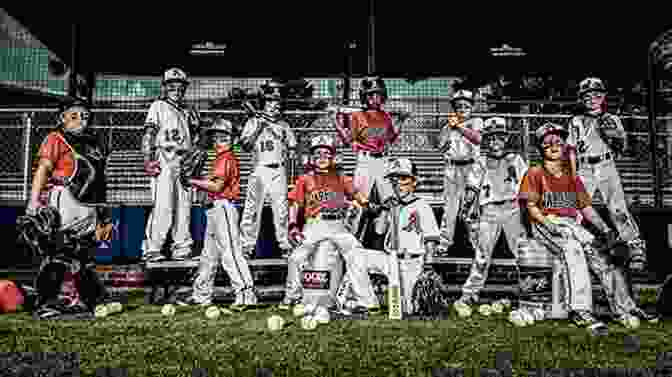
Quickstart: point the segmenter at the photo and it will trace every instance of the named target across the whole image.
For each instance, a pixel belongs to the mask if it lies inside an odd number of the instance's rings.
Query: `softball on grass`
[[[268,328],[272,331],[278,331],[282,329],[285,323],[285,322],[284,318],[278,315],[273,315],[267,319],[267,324]]]
[[[490,305],[486,304],[483,304],[479,306],[479,313],[484,316],[490,316],[492,313],[492,308]]]
[[[470,306],[466,304],[462,303],[457,303],[453,305],[459,317],[464,318],[470,317],[472,313],[472,310]]]
[[[493,313],[499,314],[503,313],[504,309],[504,305],[500,302],[496,302],[492,304],[491,307]]]
[[[106,305],[108,312],[108,314],[117,313],[119,313],[123,311],[123,306],[121,303],[117,302],[113,302]]]
[[[207,308],[205,312],[205,316],[209,319],[217,319],[220,315],[221,313],[218,307],[214,306],[211,306]]]
[[[165,316],[173,316],[176,312],[175,306],[171,304],[165,304],[162,308],[161,313]]]
[[[298,304],[294,306],[293,311],[293,315],[296,317],[301,317],[305,314],[306,310],[306,309],[305,305],[301,304]]]
[[[301,323],[302,328],[306,330],[313,330],[317,327],[318,323],[316,319],[312,316],[309,315],[302,318]]]
[[[330,314],[326,307],[321,306],[316,309],[314,317],[318,324],[325,324],[329,323],[330,319]]]
[[[105,317],[109,314],[109,310],[107,306],[105,305],[97,305],[95,309],[95,313],[94,313],[96,318],[101,318]]]
[[[640,326],[640,322],[639,318],[633,315],[629,315],[624,319],[623,324],[629,329],[638,329]]]
[[[509,321],[517,327],[524,327],[528,324],[524,317],[521,311],[519,310],[515,310],[509,313]]]

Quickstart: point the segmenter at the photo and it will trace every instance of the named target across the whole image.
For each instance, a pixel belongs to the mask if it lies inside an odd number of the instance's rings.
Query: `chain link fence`
[[[111,151],[108,166],[108,205],[151,205],[149,178],[144,174],[140,149],[146,109],[93,109],[90,127],[103,134]],[[57,123],[57,113],[52,109],[1,109],[0,114],[0,144],[3,152],[0,158],[0,201],[6,204],[27,201],[40,143]],[[391,156],[408,156],[418,164],[420,179],[419,192],[434,202],[440,202],[443,182],[443,158],[435,147],[439,131],[447,120],[448,112],[424,112],[406,108],[399,110],[389,106],[394,115],[394,120],[402,129],[400,140],[391,149]],[[635,116],[623,116],[623,121],[628,133],[629,150],[616,160],[628,201],[635,205],[654,206],[654,175],[652,164],[647,118]],[[570,115],[558,114],[510,114],[478,113],[480,117],[502,116],[507,119],[507,126],[511,136],[511,149],[522,153],[532,163],[539,160],[532,136],[535,130],[545,122],[566,123]],[[317,134],[330,134],[338,140],[331,116],[325,111],[288,111],[286,117],[298,139],[300,156],[304,158],[310,138]],[[665,205],[672,205],[672,175],[670,171],[672,151],[671,119],[663,117],[658,120],[658,144],[656,148],[656,164],[663,176],[662,189]],[[219,117],[230,120],[241,129],[248,117],[242,110],[202,110],[202,117],[213,119]],[[339,141],[339,163],[344,174],[352,174],[355,166],[355,155]],[[250,153],[239,153],[241,162],[241,181],[243,192],[252,166]],[[290,161],[288,185],[293,182],[292,176],[301,175],[303,158]],[[211,162],[215,154],[211,151]],[[601,200],[598,193],[597,202]]]

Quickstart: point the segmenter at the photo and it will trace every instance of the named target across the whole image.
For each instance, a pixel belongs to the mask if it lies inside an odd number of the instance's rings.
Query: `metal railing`
[[[672,206],[672,178],[670,172],[672,149],[672,117],[659,117],[656,121],[657,145],[650,146],[648,118],[643,116],[621,116],[628,133],[629,151],[616,160],[628,199],[638,205],[655,206],[655,195],[661,194],[665,206]],[[57,114],[53,109],[33,108],[0,109],[0,203],[7,205],[27,202],[29,194],[34,165],[40,144],[51,128],[57,124]],[[111,150],[109,178],[113,181],[108,196],[111,205],[127,205],[144,201],[132,199],[134,193],[141,196],[149,192],[149,182],[142,172],[140,146],[146,110],[136,109],[92,109],[91,126],[106,137]],[[441,182],[440,155],[436,147],[438,133],[450,114],[446,112],[409,112],[392,110],[393,116],[402,129],[402,137],[391,149],[392,154],[402,154],[417,158],[420,172],[429,180]],[[497,116],[507,118],[507,126],[512,138],[512,147],[530,160],[538,159],[536,149],[532,144],[534,130],[546,122],[566,123],[571,116],[563,114],[478,113],[474,115],[486,118]],[[303,153],[311,136],[317,133],[337,134],[328,111],[287,111],[285,115],[299,141],[299,153]],[[239,128],[247,118],[246,112],[235,110],[201,110],[202,118],[222,117],[230,120]],[[351,156],[345,155],[346,165],[354,163]],[[662,178],[658,186],[654,185],[657,173]],[[241,167],[247,160],[243,153],[241,157]],[[349,150],[345,145],[339,144],[342,151]],[[295,172],[300,170],[300,166],[294,166]],[[243,174],[248,173],[243,166]]]

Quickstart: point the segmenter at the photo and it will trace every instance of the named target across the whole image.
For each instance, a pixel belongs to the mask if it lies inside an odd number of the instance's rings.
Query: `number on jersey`
[[[178,129],[172,128],[174,129],[166,129],[165,132],[165,137],[168,142],[175,142],[179,144],[183,143],[183,139]]]
[[[274,150],[274,145],[273,140],[264,140],[260,142],[260,148],[261,152],[269,152]]]

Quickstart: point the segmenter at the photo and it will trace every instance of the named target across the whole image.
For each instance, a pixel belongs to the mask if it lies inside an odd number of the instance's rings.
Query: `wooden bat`
[[[391,246],[389,262],[390,266],[388,293],[388,315],[389,319],[398,320],[402,320],[402,302],[400,280],[400,272],[398,256],[397,254],[399,249],[399,226],[398,222],[399,210],[399,206],[395,205],[390,209],[391,219],[390,240]]]

